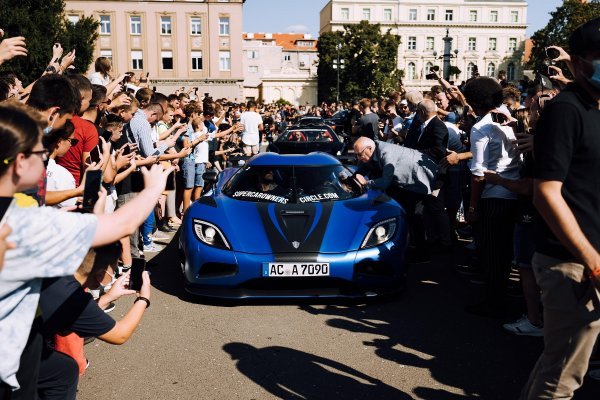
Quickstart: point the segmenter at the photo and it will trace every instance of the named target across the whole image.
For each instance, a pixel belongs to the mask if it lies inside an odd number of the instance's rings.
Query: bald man
[[[433,100],[425,99],[417,105],[417,111],[418,121],[422,121],[419,129],[413,129],[410,131],[404,146],[418,150],[426,154],[437,162],[441,161],[447,155],[448,137],[448,130],[446,126],[437,116],[438,109]]]

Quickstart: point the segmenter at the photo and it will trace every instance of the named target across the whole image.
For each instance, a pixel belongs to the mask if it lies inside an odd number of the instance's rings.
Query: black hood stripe
[[[296,253],[296,260],[300,255],[303,260],[309,261],[306,257],[307,253],[313,253],[313,260],[320,251],[333,207],[333,202],[325,202],[321,203],[289,204],[257,203],[258,212],[264,227],[269,243],[277,261],[293,258]],[[297,249],[293,245],[294,240],[300,244]]]

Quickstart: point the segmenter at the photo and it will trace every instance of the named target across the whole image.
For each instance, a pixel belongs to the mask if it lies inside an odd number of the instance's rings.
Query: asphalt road
[[[112,346],[97,340],[84,348],[91,365],[80,381],[78,399],[138,399],[398,399],[450,400],[471,398],[515,400],[543,346],[542,338],[518,337],[505,333],[501,326],[506,321],[472,316],[462,311],[465,305],[476,300],[480,289],[455,271],[453,264],[462,252],[450,257],[438,257],[431,264],[410,265],[407,289],[400,297],[368,302],[248,302],[236,304],[208,302],[189,297],[183,290],[173,243],[150,262],[153,284],[152,305],[132,338],[123,346]],[[600,399],[600,383],[588,379],[576,396],[577,400]],[[128,310],[133,298],[120,299],[111,316],[119,318]]]

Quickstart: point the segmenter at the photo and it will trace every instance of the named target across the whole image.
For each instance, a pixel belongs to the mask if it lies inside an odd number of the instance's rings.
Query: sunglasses
[[[79,142],[79,140],[75,138],[67,138],[69,139],[64,139],[69,142],[71,146],[76,146]]]

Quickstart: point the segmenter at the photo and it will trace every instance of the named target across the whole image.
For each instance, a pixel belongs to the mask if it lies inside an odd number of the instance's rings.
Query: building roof
[[[317,51],[317,42],[319,41],[308,34],[298,33],[243,33],[243,40],[273,41],[277,46],[281,46],[284,51]]]

